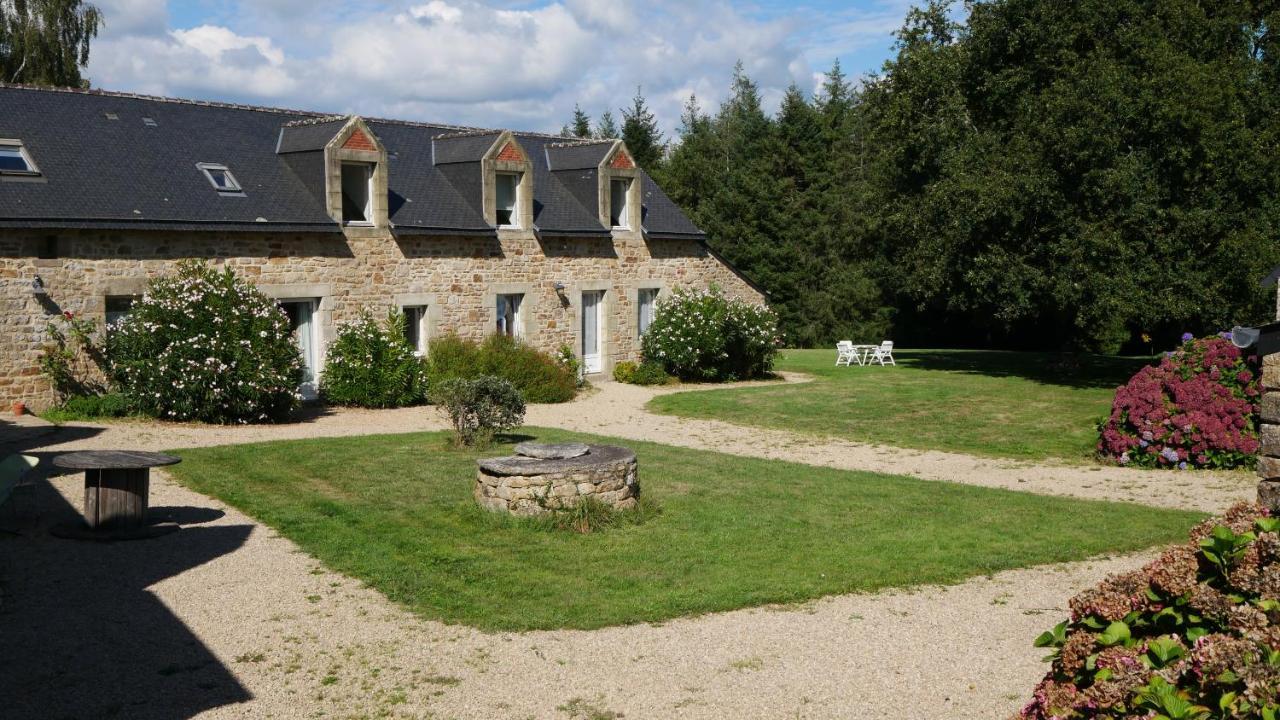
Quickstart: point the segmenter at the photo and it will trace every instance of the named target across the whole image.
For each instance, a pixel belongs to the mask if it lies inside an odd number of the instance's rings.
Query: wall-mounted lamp
[[[553,286],[557,293],[563,293],[567,286],[562,282],[556,281]]]
[[[42,277],[36,276],[31,283],[31,291],[33,295],[46,295],[47,293]]]

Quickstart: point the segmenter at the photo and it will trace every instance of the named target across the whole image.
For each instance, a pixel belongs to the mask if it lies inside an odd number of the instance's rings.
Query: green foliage
[[[102,381],[103,374],[109,370],[109,363],[103,350],[98,326],[91,320],[65,312],[60,316],[49,321],[45,327],[48,340],[42,349],[39,362],[42,374],[48,379],[56,395],[64,400],[77,396],[97,395],[106,392],[107,388]]]
[[[892,323],[899,342],[1117,351],[1148,332],[1162,345],[1188,329],[1198,334],[1269,317],[1272,299],[1255,282],[1279,261],[1280,166],[1270,160],[1280,142],[1280,14],[1274,2],[1158,0],[995,0],[974,3],[964,23],[954,21],[953,3],[934,0],[910,12],[899,34],[895,57],[855,92],[835,65],[816,99],[792,87],[772,119],[760,112],[758,90],[738,68],[728,100],[709,116],[690,99],[676,145],[658,176],[665,191],[707,232],[711,246],[769,291],[788,344],[883,340]]]
[[[81,76],[80,71],[87,66],[91,41],[104,23],[103,14],[97,7],[82,0],[18,0],[14,2],[0,2],[0,81],[6,82],[81,88],[89,85]]]
[[[614,379],[619,382],[644,386],[669,384],[677,380],[666,372],[662,364],[655,362],[644,362],[639,364],[629,361],[622,361],[614,365],[613,375]]]
[[[765,375],[771,370],[779,339],[774,314],[767,308],[727,297],[715,288],[706,291],[678,289],[669,297],[658,301],[652,323],[642,339],[642,350],[646,363],[660,364],[665,371],[681,379],[718,382],[753,378]]]
[[[455,443],[461,446],[486,446],[491,443],[495,434],[514,429],[522,424],[525,412],[525,402],[517,388],[510,381],[490,375],[483,375],[473,379],[455,378],[445,380],[432,387],[432,400],[447,413],[454,430]]]
[[[303,378],[303,365],[285,314],[253,285],[237,277],[229,267],[219,272],[199,261],[181,261],[174,274],[152,279],[144,296],[133,304],[130,312],[106,338],[113,382],[135,410],[160,419],[239,423],[283,420],[299,401],[297,389]]]
[[[579,105],[575,104],[572,121],[562,128],[561,135],[566,137],[581,138],[589,138],[591,134],[590,117],[581,109]]]
[[[613,115],[607,110],[602,113],[593,133],[594,138],[599,139],[615,139],[619,137],[620,133]]]
[[[1076,718],[1160,718],[1170,720],[1271,718],[1280,707],[1280,651],[1275,646],[1280,619],[1280,603],[1275,599],[1280,588],[1280,537],[1275,533],[1280,524],[1258,505],[1240,504],[1192,529],[1190,542],[1174,546],[1140,570],[1113,576],[1070,600],[1071,618],[1035,639],[1036,647],[1052,647],[1052,667],[1019,717],[1025,720],[1070,720]]]
[[[429,386],[454,378],[474,378],[484,375],[492,375],[511,381],[529,403],[552,403],[567,402],[575,396],[578,384],[578,372],[575,368],[550,355],[504,335],[494,334],[479,343],[452,335],[443,335],[431,340],[428,352]]]
[[[655,171],[661,162],[665,151],[663,136],[655,117],[648,107],[639,86],[630,108],[622,110],[623,120],[621,137],[638,167],[651,173]]]
[[[381,324],[366,311],[353,321],[339,326],[336,339],[328,347],[320,391],[323,398],[332,404],[373,408],[400,407],[424,403],[427,398],[427,376],[426,361],[415,355],[404,336],[405,315],[393,309]]]
[[[130,415],[131,411],[127,399],[119,393],[107,393],[95,395],[75,395],[68,397],[57,406],[42,413],[41,417],[54,423],[124,417]]]

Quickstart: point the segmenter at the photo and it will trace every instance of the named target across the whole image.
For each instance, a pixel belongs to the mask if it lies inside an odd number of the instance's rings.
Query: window
[[[497,173],[495,187],[496,221],[499,226],[514,227],[519,227],[519,216],[517,202],[520,177],[518,173]]]
[[[135,300],[135,296],[109,296],[105,298],[105,320],[109,331],[113,325],[117,323],[130,313],[132,305]]]
[[[278,306],[285,312],[303,363],[303,381],[299,390],[304,399],[311,400],[317,398],[317,381],[319,373],[319,356],[316,338],[315,317],[319,303],[319,299],[290,299],[278,301]]]
[[[405,339],[418,356],[426,355],[428,337],[426,324],[427,320],[427,306],[406,306],[402,308],[405,318],[405,325],[404,329]]]
[[[522,336],[521,323],[521,309],[523,298],[523,294],[501,294],[496,296],[497,333],[516,338]]]
[[[344,224],[370,224],[372,216],[371,200],[372,196],[371,187],[373,166],[365,163],[343,163],[341,169],[342,216]]]
[[[641,337],[646,333],[653,320],[655,305],[659,290],[654,288],[642,288],[637,291],[638,319],[638,333]]]
[[[212,163],[197,163],[197,167],[218,192],[230,194],[241,193],[242,189],[240,185],[228,168],[224,165]]]
[[[612,226],[616,228],[630,228],[628,203],[631,180],[627,178],[612,178],[611,183],[610,212]]]
[[[158,123],[154,119],[150,117],[142,117],[142,123],[147,127],[157,127]]]
[[[23,175],[38,175],[39,171],[21,141],[0,139],[0,174]]]

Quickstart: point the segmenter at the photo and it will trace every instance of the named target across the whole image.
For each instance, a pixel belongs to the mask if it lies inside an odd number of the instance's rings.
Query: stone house
[[[37,366],[49,318],[65,311],[107,321],[127,311],[150,277],[167,272],[178,259],[199,258],[234,269],[280,303],[291,319],[309,373],[308,392],[323,372],[325,349],[339,324],[366,309],[404,308],[409,340],[425,352],[429,338],[445,332],[473,338],[504,332],[544,350],[572,347],[589,373],[609,373],[616,362],[638,357],[639,340],[658,298],[676,288],[717,286],[733,296],[763,303],[764,294],[708,248],[704,235],[635,164],[622,141],[574,141],[543,134],[469,128],[92,91],[0,85],[0,404],[21,400],[38,409],[54,399]]]

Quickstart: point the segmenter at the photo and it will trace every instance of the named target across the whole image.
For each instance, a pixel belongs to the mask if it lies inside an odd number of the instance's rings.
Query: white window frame
[[[506,335],[515,339],[520,339],[524,337],[523,318],[525,293],[496,293],[494,305],[495,315],[495,332]],[[503,315],[498,314],[499,306],[506,298],[515,298],[514,309],[509,326],[504,330],[501,324],[504,319]]]
[[[626,230],[631,229],[630,197],[634,178],[624,177],[610,177],[610,204],[611,222],[613,215],[617,217],[621,223],[611,223],[612,228]],[[623,184],[626,190],[622,193],[623,203],[621,210],[614,206],[614,190],[615,184]]]
[[[429,306],[425,304],[407,304],[400,307],[405,318],[406,330],[410,327],[415,327],[416,343],[413,348],[414,354],[420,357],[425,357],[430,339],[428,333],[428,318]]]
[[[522,173],[513,171],[495,171],[494,196],[495,222],[498,214],[502,209],[498,203],[498,184],[500,179],[506,177],[511,178],[512,186],[512,204],[510,222],[506,223],[497,222],[498,228],[511,229],[518,229],[522,227],[521,220],[521,193]]]
[[[202,163],[196,163],[196,166],[219,194],[230,195],[243,194],[242,188],[238,181],[226,165],[215,163]],[[213,171],[217,171],[223,173],[229,184],[225,187],[219,185],[213,177]]]
[[[661,288],[653,287],[643,287],[637,289],[636,299],[637,311],[637,337],[643,337],[652,323],[656,310],[656,304],[661,292]],[[648,323],[645,322],[645,309],[646,305],[645,300],[646,294],[649,298],[648,308],[649,312]]]
[[[28,167],[28,170],[8,170],[0,169],[0,175],[25,176],[40,176],[41,172],[22,141],[18,139],[10,139],[0,138],[0,146],[16,148]]]
[[[339,191],[345,195],[345,184],[342,179],[347,167],[357,167],[362,168],[366,175],[366,191],[364,212],[365,220],[343,220],[343,225],[361,227],[371,227],[375,224],[373,220],[374,177],[376,173],[376,164],[366,162],[340,161]],[[341,205],[345,209],[345,201]]]

